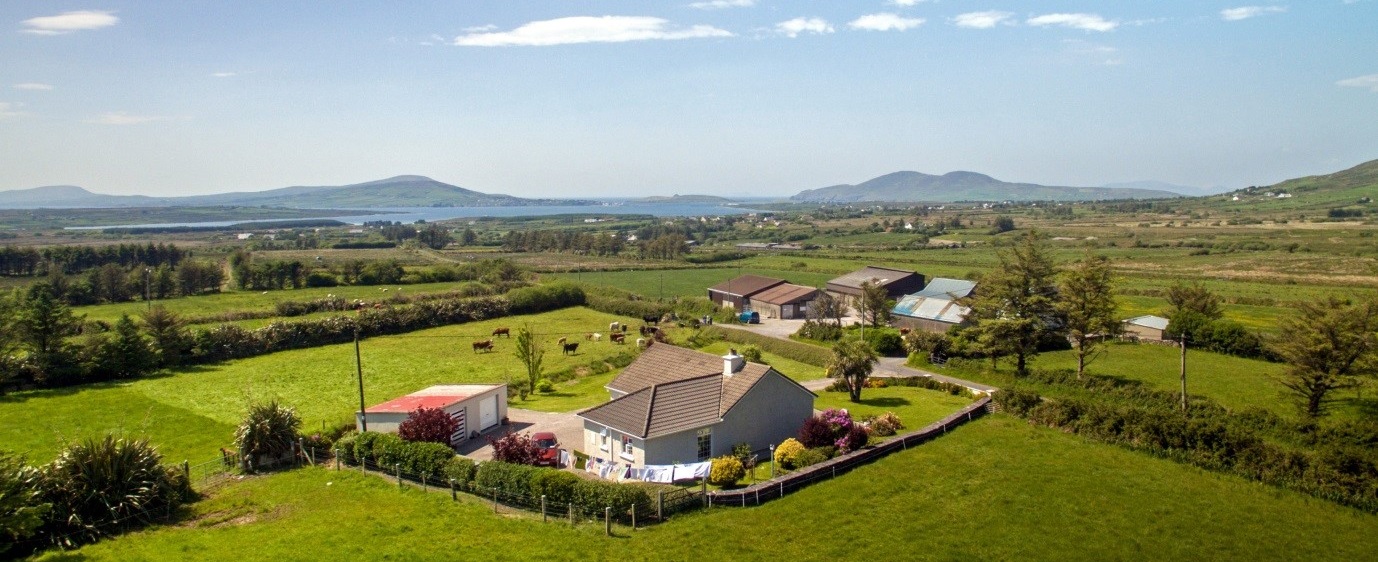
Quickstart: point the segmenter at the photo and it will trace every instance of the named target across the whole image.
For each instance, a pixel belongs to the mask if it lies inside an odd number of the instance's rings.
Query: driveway
[[[476,460],[492,460],[493,449],[488,441],[489,437],[496,439],[510,432],[521,433],[532,433],[548,431],[554,433],[563,449],[573,450],[583,446],[583,421],[572,413],[552,413],[513,408],[508,408],[507,412],[509,424],[505,426],[500,425],[486,432],[476,439],[471,439],[459,448],[459,453]]]

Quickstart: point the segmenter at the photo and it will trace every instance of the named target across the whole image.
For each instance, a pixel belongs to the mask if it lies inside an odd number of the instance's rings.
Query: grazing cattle
[[[610,332],[616,332],[620,330],[621,326],[621,322],[611,322],[608,328]]]
[[[602,335],[601,333],[593,333],[591,336],[592,341],[597,342],[601,341]]]
[[[629,329],[629,325],[624,324],[620,326],[620,332],[625,334]]]
[[[506,327],[501,327],[493,330],[491,334],[493,337],[499,336],[510,337],[510,329]]]
[[[562,344],[563,348],[563,353],[567,355],[572,355],[576,353],[579,345],[578,341],[572,343],[566,343]]]
[[[472,343],[473,351],[476,353],[480,351],[493,351],[494,343],[492,339],[487,339],[489,340],[476,341]]]
[[[615,333],[611,334],[610,338],[612,343],[622,344],[625,343],[625,334],[618,332],[620,333]]]
[[[586,341],[593,341],[593,338],[594,334],[592,333],[585,333],[584,337],[585,337]]]
[[[642,326],[640,329],[640,335],[645,336],[652,336],[658,332],[658,328],[654,326]]]
[[[567,344],[567,337],[562,337],[557,340],[558,344],[563,346]]]
[[[654,315],[655,314],[644,315],[642,319],[645,323],[650,324],[658,324],[660,321],[660,316]]]

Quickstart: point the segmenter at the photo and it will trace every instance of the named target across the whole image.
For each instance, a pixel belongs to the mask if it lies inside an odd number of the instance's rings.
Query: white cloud
[[[491,31],[496,30],[498,26],[491,24],[486,25],[467,27],[462,30],[466,33],[479,33]]]
[[[708,1],[701,1],[688,4],[689,7],[697,9],[709,10],[740,7],[751,7],[755,5],[755,0],[712,0]]]
[[[35,17],[22,22],[24,28],[22,32],[41,35],[55,35],[68,33],[73,31],[90,30],[112,26],[119,22],[119,18],[106,11],[83,10],[66,12],[53,16]]]
[[[19,104],[7,102],[0,102],[0,121],[24,115],[25,114],[18,109],[23,104]]]
[[[1286,11],[1286,7],[1276,6],[1243,6],[1234,8],[1224,9],[1220,12],[1221,18],[1226,21],[1237,21],[1272,13],[1281,13]]]
[[[1341,80],[1335,83],[1338,85],[1344,87],[1366,88],[1373,92],[1378,93],[1378,73]]]
[[[215,72],[211,74],[212,77],[221,78],[226,78],[238,76],[236,72]]]
[[[891,3],[898,6],[911,7],[927,0],[891,0],[890,4]]]
[[[13,85],[13,88],[18,90],[39,91],[46,91],[53,90],[53,85],[42,83],[19,83]]]
[[[1118,22],[1107,20],[1097,14],[1077,13],[1055,13],[1032,17],[1025,21],[1030,26],[1061,26],[1090,31],[1105,32],[1113,30],[1118,26]]]
[[[119,112],[108,112],[94,119],[88,120],[88,123],[119,126],[122,125],[134,125],[157,121],[166,120],[170,118],[162,116],[136,115],[121,111]]]
[[[905,18],[893,13],[879,13],[875,14],[864,15],[849,23],[849,27],[856,29],[876,31],[886,31],[893,30],[904,31],[922,25],[926,21],[921,18]]]
[[[731,32],[707,25],[699,25],[677,29],[671,28],[669,20],[653,17],[625,16],[604,16],[600,17],[579,16],[529,22],[506,32],[481,32],[471,33],[458,37],[453,41],[453,45],[487,47],[510,46],[544,46],[587,43],[612,43],[647,40],[671,40],[712,37],[731,37]]]
[[[1014,14],[1009,12],[997,11],[982,11],[978,12],[970,12],[957,15],[950,20],[952,24],[961,27],[976,29],[989,29],[1005,23],[1014,23],[1010,21]]]
[[[789,37],[793,38],[803,33],[823,34],[832,33],[836,30],[826,20],[819,18],[806,18],[800,17],[775,24],[776,31]]]

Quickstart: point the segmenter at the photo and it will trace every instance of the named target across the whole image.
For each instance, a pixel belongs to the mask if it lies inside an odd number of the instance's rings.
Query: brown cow
[[[625,343],[625,334],[619,332],[617,333],[610,334],[610,338],[613,343],[621,344]]]
[[[492,339],[487,339],[489,340],[476,341],[472,343],[473,351],[476,353],[481,350],[486,351],[493,351],[494,343]]]
[[[563,344],[563,350],[564,354],[571,355],[576,354],[579,344],[578,342],[569,343]]]
[[[507,327],[501,327],[493,330],[491,334],[493,337],[499,336],[510,337],[510,329]]]
[[[563,346],[567,344],[567,337],[562,337],[557,340],[557,343],[562,346]]]

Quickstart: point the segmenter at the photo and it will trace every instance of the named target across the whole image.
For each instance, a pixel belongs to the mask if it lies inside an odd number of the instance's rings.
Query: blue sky
[[[1009,181],[1080,186],[1149,179],[1189,185],[1237,187],[1338,170],[1378,157],[1378,0],[1313,0],[1304,2],[919,0],[834,2],[712,1],[657,2],[515,1],[380,2],[184,1],[174,2],[6,0],[0,11],[0,190],[72,183],[101,193],[171,195],[359,182],[414,173],[485,192],[564,197],[689,193],[759,197],[863,180],[892,171],[978,171]]]

